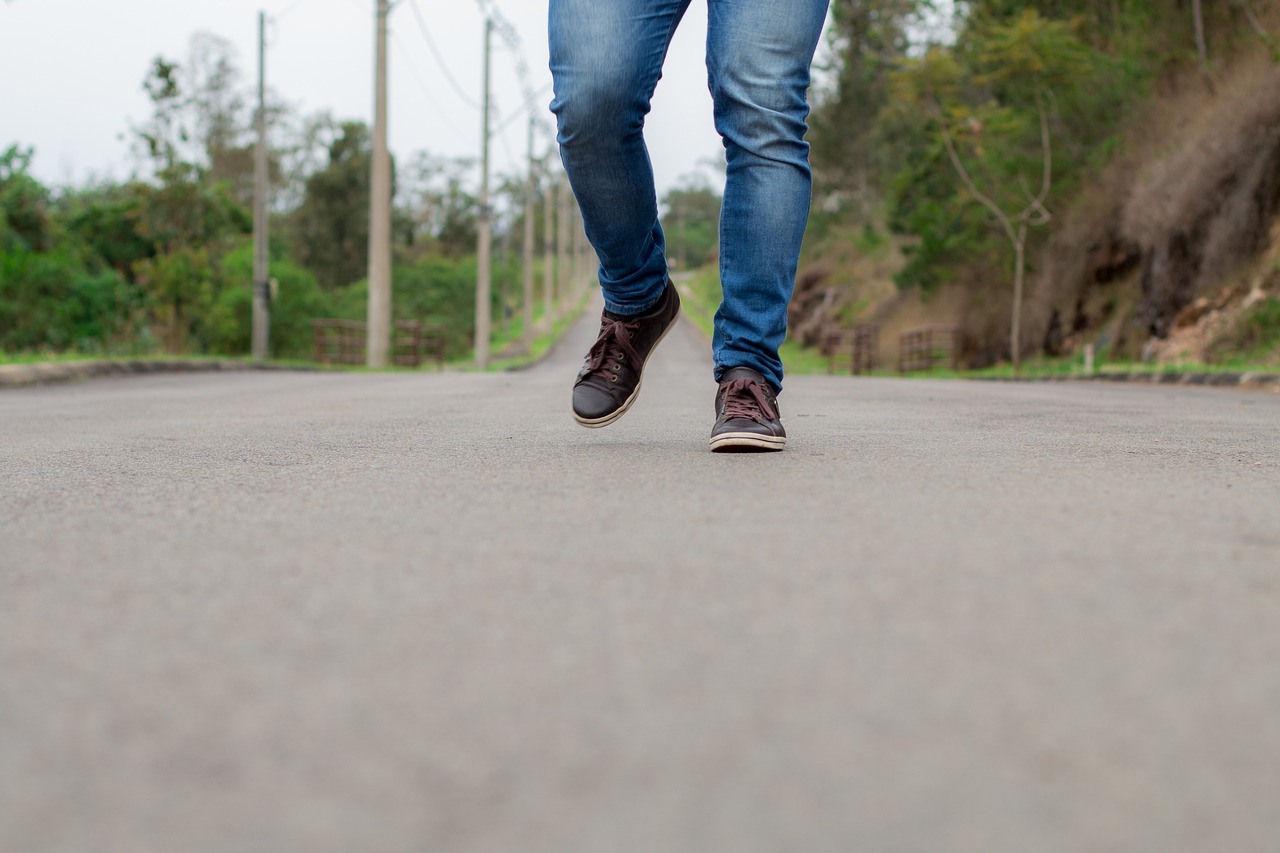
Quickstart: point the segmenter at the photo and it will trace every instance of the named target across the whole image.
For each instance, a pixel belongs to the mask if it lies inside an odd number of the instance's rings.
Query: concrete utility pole
[[[558,208],[557,215],[557,266],[556,297],[562,309],[567,294],[570,273],[569,266],[570,218],[570,194],[567,180],[562,180],[557,187]]]
[[[585,231],[585,221],[580,219],[580,224],[582,236],[582,293],[585,294],[597,281],[598,259]]]
[[[526,352],[532,353],[534,312],[534,200],[537,184],[536,165],[533,148],[534,141],[535,119],[530,115],[528,129],[528,175],[524,213],[524,248],[523,264],[524,270],[523,335]]]
[[[491,241],[491,215],[489,207],[490,135],[490,47],[493,26],[492,19],[486,17],[484,35],[483,70],[482,131],[482,172],[479,205],[477,276],[475,332],[475,356],[477,368],[484,369],[488,366],[490,351],[490,325],[491,273],[490,263]]]
[[[572,235],[571,246],[572,260],[570,265],[571,273],[571,301],[576,304],[582,292],[584,277],[583,273],[584,259],[582,248],[583,238],[583,231],[580,211],[577,204],[572,203]]]
[[[544,210],[543,247],[544,265],[543,274],[544,296],[544,310],[543,319],[548,328],[553,321],[554,273],[553,235],[554,231],[554,195],[549,184],[544,193],[543,205]]]
[[[391,331],[391,175],[387,128],[387,19],[390,9],[390,0],[376,0],[376,26],[375,113],[373,135],[368,272],[367,367],[380,368],[388,366]]]
[[[267,12],[258,12],[258,114],[256,123],[258,127],[258,144],[253,156],[253,358],[267,358],[271,353],[271,286],[267,242],[267,164]]]

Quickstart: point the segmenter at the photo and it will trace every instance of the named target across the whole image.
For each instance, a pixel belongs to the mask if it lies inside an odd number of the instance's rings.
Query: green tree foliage
[[[370,132],[365,124],[358,122],[346,122],[341,125],[339,136],[329,146],[327,165],[306,179],[303,201],[291,218],[289,229],[297,260],[314,274],[323,288],[332,290],[358,280],[367,274],[368,259],[370,176],[372,153]]]
[[[974,0],[961,4],[876,0],[833,0],[830,45],[834,57],[816,94],[810,136],[815,174],[814,224],[819,235],[832,224],[884,223],[897,235],[907,261],[896,277],[899,286],[927,295],[945,285],[981,291],[991,282],[1016,279],[1018,243],[1030,266],[1049,229],[1020,234],[1018,220],[1045,222],[1052,207],[1063,205],[1106,164],[1135,105],[1157,80],[1198,65],[1191,7],[1164,0],[1119,3],[1108,0]],[[1241,3],[1204,5],[1204,21],[1210,55],[1232,29],[1259,34],[1251,5]],[[949,7],[957,12],[953,25],[943,32],[928,24]],[[977,203],[980,194],[993,206]]]
[[[819,94],[820,107],[813,115],[809,137],[815,169],[815,191],[829,211],[838,210],[852,202],[854,215],[866,218],[879,190],[884,168],[875,133],[875,117],[884,109],[890,98],[889,74],[906,58],[911,45],[907,30],[931,4],[915,0],[834,0],[831,5],[830,43],[835,60],[821,69],[831,78],[826,91]]]
[[[32,153],[31,149],[21,149],[14,145],[0,155],[0,210],[4,211],[0,219],[0,250],[46,251],[51,247],[53,240],[53,226],[49,217],[49,192],[28,174]]]
[[[721,204],[721,198],[699,174],[682,176],[681,183],[667,191],[661,200],[668,255],[678,269],[691,269],[704,266],[714,258],[719,242],[718,230]]]
[[[200,168],[209,182],[225,182],[239,205],[251,206],[253,190],[253,153],[252,114],[241,91],[241,74],[235,62],[234,48],[228,40],[208,33],[196,33],[190,41],[187,59],[182,63],[162,57],[153,59],[143,86],[152,104],[152,114],[146,121],[133,127],[136,154],[156,173],[186,163]],[[280,152],[271,152],[272,173],[280,173]]]
[[[969,197],[983,206],[999,225],[1014,252],[1010,349],[1015,368],[1021,358],[1021,312],[1024,288],[1026,250],[1029,227],[1047,224],[1052,217],[1046,204],[1052,189],[1054,155],[1049,118],[1049,102],[1059,91],[1067,98],[1077,81],[1085,79],[1091,65],[1088,48],[1076,38],[1073,25],[1043,18],[1032,8],[1006,23],[990,21],[969,42],[969,66],[960,63],[955,53],[935,48],[919,59],[911,61],[894,77],[902,100],[932,116],[951,165]]]
[[[185,159],[190,136],[184,110],[192,100],[182,87],[178,65],[157,58],[144,85],[153,103],[153,114],[149,122],[137,131],[148,155],[155,177],[153,182],[136,182],[131,189],[137,203],[133,224],[137,235],[151,247],[150,255],[134,262],[130,270],[150,306],[157,336],[169,352],[201,351],[209,345],[208,315],[225,284],[220,259],[252,226],[251,216],[233,197],[230,184],[214,180],[208,166]],[[217,136],[226,129],[215,128],[209,132]]]
[[[271,303],[270,350],[274,358],[309,359],[313,351],[311,319],[338,316],[335,296],[320,289],[314,275],[280,253],[277,245],[269,263],[269,275],[278,285]],[[241,356],[249,351],[252,320],[252,290],[253,250],[251,242],[245,242],[223,259],[223,274],[227,283],[209,312],[208,352]],[[364,319],[358,315],[350,319]]]
[[[32,152],[13,146],[0,156],[0,350],[54,349],[99,352],[111,347],[128,327],[138,307],[135,293],[119,274],[94,260],[92,253],[56,217],[56,208],[49,191],[28,174]]]
[[[103,263],[131,282],[135,264],[156,254],[154,243],[139,230],[147,217],[146,198],[150,189],[139,183],[107,185],[64,191],[56,201],[56,217],[87,251],[90,257]]]
[[[130,319],[133,300],[127,284],[111,271],[92,272],[84,267],[74,250],[61,246],[41,253],[22,250],[0,252],[0,350],[11,351],[45,350],[91,352],[108,352]]]
[[[459,258],[475,253],[477,245],[478,223],[478,197],[467,188],[474,179],[475,160],[471,158],[439,158],[422,151],[411,161],[406,171],[406,178],[397,188],[401,203],[396,210],[397,244],[410,250],[409,256],[416,257],[431,253],[438,253],[450,258]],[[523,204],[524,184],[518,178],[503,183],[497,194],[505,194],[516,201],[516,208]]]
[[[462,356],[471,349],[475,317],[476,260],[474,254],[466,257],[450,257],[430,254],[411,265],[399,264],[392,270],[393,308],[396,319],[415,320],[439,326],[446,331],[446,351],[453,356]],[[499,301],[504,277],[503,263],[494,264],[492,317],[499,322],[505,316]]]
[[[935,46],[921,56],[903,61],[892,77],[896,98],[880,119],[888,137],[908,138],[898,150],[905,154],[890,197],[894,226],[920,237],[920,243],[901,279],[903,284],[937,286],[942,273],[981,251],[989,238],[969,221],[974,214],[956,208],[977,198],[955,171],[966,170],[974,185],[1000,209],[1020,212],[1041,192],[1041,178],[1047,171],[1055,187],[1073,182],[1102,134],[1115,125],[1114,106],[1096,95],[1112,93],[1119,68],[1079,39],[1079,19],[1065,21],[1043,18],[1033,9],[1025,9],[1011,19],[985,10],[971,18],[955,48]],[[948,153],[948,140],[960,161]]]

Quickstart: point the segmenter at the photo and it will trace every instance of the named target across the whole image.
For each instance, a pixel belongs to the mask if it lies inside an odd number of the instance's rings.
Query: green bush
[[[137,306],[138,298],[135,290],[114,271],[91,272],[85,268],[77,254],[65,248],[39,253],[17,248],[0,254],[0,348],[6,351],[45,350],[99,352],[112,348],[117,344]]]
[[[440,327],[444,332],[447,354],[451,357],[463,356],[471,350],[474,333],[475,313],[476,261],[474,257],[454,259],[431,255],[423,258],[412,265],[398,265],[393,270],[393,312],[396,319],[418,321]],[[494,318],[499,317],[495,300]],[[495,279],[495,294],[499,290]]]
[[[269,276],[277,281],[277,292],[270,309],[270,353],[275,358],[306,359],[312,355],[312,319],[339,316],[336,312],[337,295],[322,291],[313,275],[288,259],[278,258],[270,260]],[[209,324],[212,331],[210,345],[211,352],[238,355],[247,354],[251,348],[253,248],[251,244],[246,244],[225,256],[223,263],[223,276],[227,283],[213,311]]]

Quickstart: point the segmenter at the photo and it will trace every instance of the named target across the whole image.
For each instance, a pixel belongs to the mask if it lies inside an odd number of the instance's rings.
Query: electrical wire
[[[288,6],[283,10],[270,17],[273,21],[278,22],[290,14],[306,2],[308,0],[296,0]]]
[[[451,120],[448,113],[439,102],[413,63],[407,57],[409,52],[393,32],[391,36],[396,45],[400,50],[397,54],[405,57],[404,61],[414,80],[418,85],[429,104],[433,107],[441,121],[450,131],[459,136],[467,136]]]
[[[417,4],[416,0],[409,0],[409,4],[420,31],[447,82],[450,84],[461,100],[473,109],[479,110],[483,107],[470,95],[464,89],[453,76],[449,69],[448,65],[431,36],[429,30]]]
[[[526,111],[532,109],[534,100],[546,94],[552,88],[552,83],[548,82],[535,92],[530,93],[524,102],[509,115],[500,120],[493,132],[497,133],[502,131],[516,119],[523,117]],[[539,129],[546,130],[544,122],[536,122]]]

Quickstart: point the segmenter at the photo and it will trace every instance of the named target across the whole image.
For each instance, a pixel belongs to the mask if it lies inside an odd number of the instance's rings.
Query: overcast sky
[[[272,18],[267,61],[268,87],[304,114],[326,109],[339,119],[372,120],[373,0],[0,0],[0,150],[14,143],[36,148],[33,172],[49,185],[78,184],[92,177],[124,179],[133,169],[127,138],[129,124],[143,121],[151,111],[141,84],[155,55],[185,61],[192,34],[207,30],[232,42],[248,94],[256,81],[258,10]],[[439,156],[478,156],[479,149],[483,19],[477,0],[400,0],[390,16],[390,145],[401,160],[422,149]],[[660,192],[694,170],[718,180],[704,162],[723,155],[713,127],[703,59],[706,5],[695,1],[677,33],[646,128]],[[493,89],[499,123],[520,110],[526,87],[537,93],[538,114],[546,119],[540,149],[550,144],[550,75],[547,69],[546,0],[490,0],[519,32],[528,84],[518,78],[516,56],[495,37]],[[492,151],[495,174],[523,171],[527,123],[516,118],[496,137]],[[415,3],[427,23],[429,35],[461,94],[448,80],[408,4]]]

